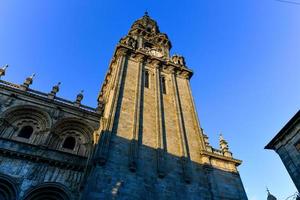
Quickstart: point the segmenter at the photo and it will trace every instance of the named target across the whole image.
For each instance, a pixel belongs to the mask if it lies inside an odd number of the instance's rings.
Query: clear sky
[[[243,160],[243,164],[239,168],[243,182],[250,200],[266,200],[266,185],[278,199],[283,199],[297,191],[276,152],[264,150],[264,147],[297,111],[300,104],[300,5],[280,2],[275,0],[198,0],[183,1],[160,0],[109,0],[105,1],[95,0],[84,1],[80,0],[28,0],[24,1],[10,0],[0,0],[0,65],[10,64],[5,80],[21,84],[25,78],[33,73],[37,73],[32,88],[46,92],[50,91],[53,85],[60,81],[62,82],[59,96],[72,100],[81,89],[85,90],[84,104],[95,106],[97,95],[115,47],[120,38],[126,34],[134,20],[141,17],[146,9],[158,23],[161,31],[167,33],[173,45],[172,53],[178,53],[185,56],[187,64],[195,73],[191,81],[194,97],[202,126],[208,135],[213,146],[218,147],[218,134],[222,132],[236,158]]]

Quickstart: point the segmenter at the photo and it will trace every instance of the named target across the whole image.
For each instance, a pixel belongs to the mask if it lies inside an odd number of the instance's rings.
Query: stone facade
[[[300,111],[298,111],[294,116],[270,142],[265,148],[274,150],[280,157],[292,179],[299,193],[300,189]]]
[[[0,199],[43,199],[47,196],[57,200],[76,199],[182,199],[217,200],[243,200],[247,199],[237,168],[241,161],[233,158],[225,139],[220,135],[220,150],[210,146],[207,136],[200,126],[194,103],[189,81],[193,73],[186,65],[184,57],[178,55],[170,56],[171,43],[166,34],[160,32],[155,21],[146,14],[134,23],[128,34],[122,38],[117,46],[98,98],[98,107],[94,109],[81,104],[83,94],[79,94],[74,102],[56,97],[60,84],[54,86],[51,92],[47,94],[29,89],[34,77],[28,77],[22,86],[0,80],[0,144]],[[0,76],[5,75],[5,67],[0,72]]]

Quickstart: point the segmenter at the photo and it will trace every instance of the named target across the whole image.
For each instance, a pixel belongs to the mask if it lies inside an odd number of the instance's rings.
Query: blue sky
[[[96,106],[96,98],[115,47],[120,38],[126,34],[134,20],[141,17],[146,9],[158,23],[161,31],[167,33],[173,45],[172,53],[178,53],[185,56],[187,64],[195,73],[191,81],[194,97],[202,126],[208,135],[213,146],[218,147],[218,136],[221,131],[228,141],[234,156],[244,161],[239,170],[250,200],[259,200],[266,199],[266,186],[281,200],[297,191],[276,153],[263,148],[293,115],[299,109],[300,97],[299,77],[300,73],[300,5],[284,3],[274,0],[204,0],[176,1],[166,0],[162,1],[112,0],[106,1],[92,0],[88,1],[70,0],[29,0],[25,1],[7,0],[0,0],[0,65],[11,64],[4,79],[21,84],[25,78],[33,73],[37,73],[32,88],[46,92],[50,91],[52,86],[58,82],[62,82],[59,96],[72,100],[81,89],[85,90],[84,104]]]

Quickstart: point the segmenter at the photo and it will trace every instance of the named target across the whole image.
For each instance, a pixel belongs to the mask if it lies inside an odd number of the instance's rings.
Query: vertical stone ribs
[[[183,172],[183,178],[185,182],[189,183],[191,182],[191,178],[190,173],[191,172],[190,167],[190,158],[188,145],[187,140],[186,131],[184,122],[183,115],[180,98],[179,95],[177,82],[175,74],[175,73],[173,70],[171,77],[172,77],[173,89],[175,100],[176,113],[178,121],[179,130],[179,134],[181,143],[181,147],[182,153],[181,160]]]
[[[156,103],[156,123],[157,129],[156,127],[157,133],[157,172],[159,177],[162,178],[165,176],[165,170],[164,165],[165,161],[165,153],[163,145],[164,144],[163,139],[163,121],[162,116],[163,118],[162,111],[162,96],[160,70],[160,63],[158,62],[154,62],[155,72],[155,77]]]
[[[143,80],[142,82],[143,77],[144,57],[137,54],[138,68],[137,72],[138,70],[136,85],[135,101],[133,126],[132,133],[132,138],[130,143],[129,154],[129,167],[130,171],[135,172],[137,168],[138,150],[138,142],[137,142],[139,138],[140,128],[141,105],[141,96],[143,85]]]
[[[110,92],[113,92],[113,98],[112,100],[113,104],[110,109],[109,114],[105,128],[101,131],[100,135],[99,144],[98,142],[96,153],[94,158],[94,162],[100,165],[104,165],[106,163],[108,156],[109,147],[111,139],[112,134],[116,129],[117,122],[119,117],[117,115],[121,111],[117,111],[118,104],[120,104],[121,98],[120,91],[122,87],[122,85],[124,85],[125,74],[125,70],[127,63],[127,50],[125,49],[119,49],[116,54],[117,57],[119,57],[118,69],[116,71],[116,76],[114,82],[116,83],[116,87],[113,87],[112,91]]]

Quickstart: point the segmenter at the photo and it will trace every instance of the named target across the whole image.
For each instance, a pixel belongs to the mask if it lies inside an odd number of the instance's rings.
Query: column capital
[[[137,53],[133,55],[133,58],[140,63],[144,63],[147,59],[147,56],[144,55],[139,53]]]
[[[155,68],[157,68],[157,69],[161,67],[162,66],[162,62],[158,60],[148,59],[147,62],[152,66]]]
[[[120,56],[124,56],[128,55],[129,51],[128,49],[120,47],[120,48],[117,49],[115,54],[118,58]]]

